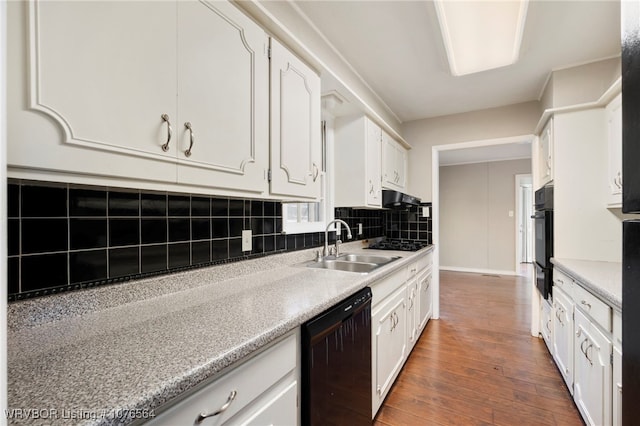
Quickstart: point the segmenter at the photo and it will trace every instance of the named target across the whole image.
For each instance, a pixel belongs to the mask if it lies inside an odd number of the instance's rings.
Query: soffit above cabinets
[[[620,3],[615,1],[578,1],[532,1],[529,5],[519,60],[513,65],[469,75],[456,77],[451,75],[434,5],[429,1],[341,1],[337,2],[293,1],[299,14],[304,15],[333,46],[402,122],[418,119],[496,107],[539,99],[550,72],[557,69],[620,55]]]

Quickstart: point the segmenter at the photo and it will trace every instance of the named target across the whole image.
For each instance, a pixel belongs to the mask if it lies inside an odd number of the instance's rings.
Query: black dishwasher
[[[372,388],[371,383],[371,289],[367,287],[304,324],[302,330],[302,424],[307,425],[371,425]]]

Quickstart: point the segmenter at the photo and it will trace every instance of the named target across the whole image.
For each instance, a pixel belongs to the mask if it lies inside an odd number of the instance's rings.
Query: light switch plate
[[[514,212],[513,210],[509,210],[508,212],[508,216],[510,217],[514,217]]]
[[[429,217],[429,207],[422,207],[422,217]]]
[[[250,230],[243,230],[242,233],[242,251],[251,251],[252,249],[252,231]]]

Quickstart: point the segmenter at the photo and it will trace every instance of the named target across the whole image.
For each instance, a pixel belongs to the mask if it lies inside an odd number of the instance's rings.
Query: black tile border
[[[8,210],[12,223],[12,248],[8,261],[8,300],[12,301],[89,288],[198,268],[230,263],[281,253],[324,246],[324,232],[286,235],[282,233],[282,202],[270,200],[245,199],[129,189],[11,179],[8,183]],[[62,233],[58,231],[55,244],[45,244],[43,248],[54,247],[54,251],[23,252],[23,221],[35,221],[61,224]],[[367,237],[382,229],[384,211],[367,211]],[[252,229],[253,251],[241,252],[241,233],[242,229]],[[54,265],[56,285],[51,285],[51,274],[44,268],[35,269],[33,265]],[[39,211],[37,194],[42,194],[52,206]],[[99,233],[92,232],[92,226],[78,228],[77,224],[99,224]],[[23,194],[28,195],[27,210],[29,216],[21,215],[24,205]],[[359,221],[361,217],[348,210],[346,215]],[[335,242],[335,232],[329,232],[329,243]],[[366,237],[353,234],[355,240]],[[117,233],[118,228],[125,230],[125,234]],[[42,216],[49,211],[52,216]]]

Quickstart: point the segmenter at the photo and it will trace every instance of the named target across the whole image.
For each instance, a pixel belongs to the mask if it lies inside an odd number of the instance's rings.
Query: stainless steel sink
[[[364,274],[366,274],[392,261],[399,259],[399,257],[378,256],[362,254],[343,254],[336,258],[327,258],[320,261],[307,264],[307,267],[354,272]]]
[[[339,256],[337,260],[352,262],[357,262],[374,263],[382,265],[398,259],[400,257],[381,256],[362,254],[348,254],[346,253]]]
[[[318,268],[336,270],[360,273],[368,273],[382,265],[374,263],[357,262],[336,260],[332,259],[328,259],[318,262],[314,262],[306,266],[313,268]]]

